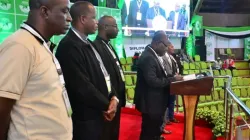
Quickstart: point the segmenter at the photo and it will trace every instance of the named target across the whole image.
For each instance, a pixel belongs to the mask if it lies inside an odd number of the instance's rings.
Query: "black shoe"
[[[167,139],[163,136],[160,136],[160,140],[165,140]]]

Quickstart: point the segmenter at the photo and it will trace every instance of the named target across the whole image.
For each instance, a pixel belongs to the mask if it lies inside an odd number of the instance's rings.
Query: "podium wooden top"
[[[212,91],[213,85],[213,77],[203,77],[205,78],[191,80],[181,81],[179,81],[171,83],[170,88],[170,92],[171,94],[182,95],[210,95]]]

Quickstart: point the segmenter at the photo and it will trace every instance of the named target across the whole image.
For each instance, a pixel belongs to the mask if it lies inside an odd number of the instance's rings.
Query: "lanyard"
[[[54,55],[50,50],[48,45],[45,40],[41,37],[42,36],[38,34],[40,33],[38,33],[32,28],[28,25],[24,23],[25,24],[23,24],[20,26],[28,31],[34,36],[38,38],[43,41],[43,45],[45,49],[46,49],[48,53],[50,53],[53,59],[53,61],[57,70],[60,80],[61,84],[64,85],[65,85],[65,83],[63,75],[61,71],[61,69],[60,65],[58,61]]]
[[[82,38],[72,27],[72,31],[76,34],[78,38],[82,40],[84,43],[89,44],[95,55],[98,61],[99,61],[100,67],[104,76],[104,77],[106,81],[106,77],[109,77],[109,75],[107,71],[101,58],[99,54],[89,41],[87,40],[82,39]],[[109,90],[109,85],[107,85],[107,86]],[[108,91],[111,92],[111,90]]]
[[[172,61],[170,57],[170,54],[169,56],[167,52],[165,55],[168,60],[168,62],[171,68],[172,68]]]
[[[154,54],[157,58],[166,76],[167,76],[167,73],[164,67],[162,62],[159,57],[153,49],[149,46],[148,46],[151,50],[151,52],[152,50]]]
[[[154,11],[155,17],[160,15],[160,13],[159,8],[155,8],[154,6]]]
[[[108,73],[101,58],[99,54],[96,50],[92,45],[93,44],[89,43],[95,55],[99,62],[100,66],[100,67],[105,77],[110,75]]]
[[[138,11],[139,9],[139,12],[142,4],[142,0],[137,0]]]
[[[112,55],[114,59],[115,60],[120,72],[120,74],[122,78],[123,81],[125,81],[124,74],[121,67],[119,62],[115,54],[111,48],[110,49],[111,46],[107,44],[102,40],[102,41],[108,49]]]
[[[175,63],[177,71],[178,74],[179,72],[179,68],[177,62],[173,56],[171,55],[169,55],[171,60],[173,60]]]

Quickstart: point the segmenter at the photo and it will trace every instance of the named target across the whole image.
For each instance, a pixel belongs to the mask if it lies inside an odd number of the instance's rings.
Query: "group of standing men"
[[[21,27],[21,28],[5,40],[0,47],[0,71],[1,75],[0,82],[0,140],[73,140],[105,140],[118,140],[119,134],[120,112],[121,107],[125,105],[125,91],[124,76],[117,56],[110,43],[110,39],[115,38],[118,32],[116,21],[112,16],[104,16],[96,22],[96,12],[94,7],[91,3],[84,1],[75,3],[69,8],[70,3],[69,0],[29,0],[30,10],[27,21]],[[54,45],[50,41],[51,37],[55,35],[65,34],[67,32],[66,36],[62,39],[55,54],[52,53],[50,47]],[[98,28],[98,35],[93,42],[88,39],[88,35],[95,33]]]

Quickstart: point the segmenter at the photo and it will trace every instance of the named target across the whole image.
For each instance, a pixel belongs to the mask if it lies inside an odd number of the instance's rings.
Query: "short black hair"
[[[35,10],[40,8],[41,6],[46,5],[47,6],[49,1],[51,0],[29,0],[29,6],[30,10]]]
[[[84,15],[88,15],[90,11],[90,7],[88,6],[92,6],[94,5],[89,2],[85,1],[77,1],[79,2],[75,2],[71,7],[70,10],[70,14],[72,18],[72,23],[76,22],[80,16]]]
[[[106,24],[107,19],[111,19],[109,18],[115,19],[111,16],[105,15],[101,17],[98,22],[100,24]]]

